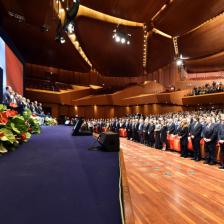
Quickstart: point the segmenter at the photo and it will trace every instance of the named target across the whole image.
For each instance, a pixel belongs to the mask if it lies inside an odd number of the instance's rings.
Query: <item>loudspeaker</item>
[[[120,149],[120,144],[119,137],[118,133],[110,132],[104,132],[106,133],[101,133],[98,138],[98,142],[101,144],[102,148],[103,151],[112,152],[118,152]]]

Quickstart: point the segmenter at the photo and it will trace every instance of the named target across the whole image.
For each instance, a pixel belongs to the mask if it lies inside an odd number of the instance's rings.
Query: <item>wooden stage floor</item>
[[[135,224],[152,224],[150,223],[162,224],[224,224],[224,172],[218,169],[218,166],[211,166],[203,164],[203,162],[197,162],[193,161],[189,158],[185,159],[180,157],[178,153],[156,150],[134,142],[125,139],[121,139],[121,148],[123,152],[128,182],[135,219]]]

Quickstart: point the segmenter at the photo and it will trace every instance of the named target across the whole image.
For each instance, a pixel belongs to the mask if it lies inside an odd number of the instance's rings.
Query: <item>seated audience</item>
[[[20,114],[22,114],[23,113],[25,109],[30,109],[33,114],[33,115],[37,116],[40,122],[40,124],[44,124],[45,118],[47,117],[51,117],[51,114],[45,115],[42,107],[42,103],[38,103],[37,101],[33,102],[30,102],[30,100],[23,97],[14,91],[13,90],[10,86],[7,86],[3,95],[2,103],[11,109],[12,108],[18,112]]]
[[[199,95],[208,94],[222,92],[224,92],[224,85],[220,82],[216,82],[214,81],[211,85],[209,84],[205,84],[204,86],[200,87],[194,87],[191,94],[188,95],[192,96]]]

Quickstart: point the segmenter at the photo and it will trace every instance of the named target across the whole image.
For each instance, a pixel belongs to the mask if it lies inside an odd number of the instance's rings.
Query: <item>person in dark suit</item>
[[[175,124],[171,118],[168,123],[167,130],[167,134],[174,134],[175,130]]]
[[[151,147],[153,147],[155,142],[154,132],[155,128],[155,125],[153,120],[150,120],[150,121],[148,129],[148,145]]]
[[[161,137],[160,139],[161,131],[161,127],[162,129],[161,125],[161,121],[159,120],[157,120],[155,126],[155,131],[154,129],[155,135],[155,147],[156,149],[160,149],[162,148]]]
[[[162,149],[165,150],[166,150],[167,146],[167,126],[165,121],[163,119],[161,122],[162,129],[161,127],[161,137]]]
[[[133,142],[135,139],[135,119],[133,119],[132,122],[131,126],[132,140]]]
[[[181,157],[182,157],[186,158],[188,155],[188,134],[189,136],[188,124],[186,119],[184,119],[181,121],[180,128],[178,134],[180,137],[180,141],[181,153]]]
[[[34,103],[35,102],[31,102],[30,105],[30,109],[33,114],[36,114]]]
[[[119,121],[120,120],[116,119],[114,130],[114,132],[119,133],[120,125]]]
[[[139,142],[139,136],[138,132],[139,122],[138,118],[135,119],[134,130],[134,141]]]
[[[143,132],[143,127],[144,125],[142,117],[139,121],[138,130],[138,139],[142,145],[144,143]]]
[[[222,114],[221,117],[221,122],[219,126],[218,133],[218,141],[220,145],[221,153],[221,166],[218,168],[223,169],[224,169],[224,114]]]
[[[12,102],[11,92],[12,90],[10,86],[7,86],[5,89],[5,91],[3,95],[3,104],[8,105]]]
[[[131,120],[129,119],[128,118],[125,124],[125,128],[127,133],[127,139],[130,140],[131,138],[131,129],[132,131],[131,126]]]
[[[215,150],[216,146],[217,134],[216,126],[212,121],[211,117],[207,117],[207,123],[204,128],[203,133],[203,138],[205,142],[205,144],[206,158],[204,163],[212,165],[216,164],[215,163]]]
[[[144,122],[143,129],[143,140],[145,145],[148,145],[148,134],[149,122],[147,117]]]
[[[198,161],[200,161],[201,157],[200,152],[200,144],[202,128],[202,124],[199,122],[199,118],[198,117],[194,117],[194,120],[192,124],[191,125],[190,131],[190,135],[193,147],[194,153],[194,155],[193,160]]]

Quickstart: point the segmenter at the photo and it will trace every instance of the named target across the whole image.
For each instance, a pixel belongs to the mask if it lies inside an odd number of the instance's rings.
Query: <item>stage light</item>
[[[113,36],[113,38],[114,40],[117,36],[116,32]]]
[[[60,43],[63,44],[66,42],[66,41],[64,37],[60,37]]]
[[[116,42],[120,42],[121,38],[118,36],[116,36],[115,39]]]
[[[112,38],[116,41],[114,42],[120,43],[124,45],[125,44],[130,45],[130,40],[131,34],[127,34],[122,32],[117,29],[119,28],[115,29],[114,28]]]
[[[67,30],[69,34],[70,34],[74,33],[75,27],[74,29],[74,25],[71,21],[67,26],[66,30]]]
[[[126,42],[125,38],[121,38],[121,43],[124,44]]]
[[[176,62],[177,66],[182,66],[183,64],[183,60],[179,58],[179,60],[178,58]]]

